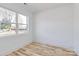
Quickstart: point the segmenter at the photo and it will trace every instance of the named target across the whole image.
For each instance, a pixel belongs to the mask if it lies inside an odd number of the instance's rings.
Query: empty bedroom
[[[79,46],[78,48],[79,42],[79,35],[78,37],[79,33],[79,3],[0,3],[0,56],[78,56],[79,54]]]

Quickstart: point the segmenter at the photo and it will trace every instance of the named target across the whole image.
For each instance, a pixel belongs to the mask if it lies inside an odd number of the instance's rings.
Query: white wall
[[[70,5],[65,5],[58,7],[54,9],[48,10],[35,14],[34,22],[34,26],[36,26],[32,29],[36,31],[34,31],[35,33],[36,38],[35,36],[36,42],[38,42],[47,44],[56,45],[61,47],[70,48],[68,49],[73,49],[73,37],[72,39],[73,33],[72,35],[73,30],[72,27],[73,29],[72,22],[72,16],[73,18],[72,12],[73,12],[72,8],[72,4]]]
[[[28,33],[21,34],[19,35],[15,35],[3,37],[0,38],[0,55],[5,55],[12,52],[13,51],[22,47],[32,42],[32,35],[29,31]],[[7,52],[8,52],[8,53],[7,54]]]
[[[74,31],[74,49],[79,56],[79,3],[75,3],[77,4],[74,4],[74,20],[73,25],[74,23],[74,29],[73,27]]]

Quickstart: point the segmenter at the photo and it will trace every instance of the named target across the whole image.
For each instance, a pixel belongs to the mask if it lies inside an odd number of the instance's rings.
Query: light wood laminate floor
[[[11,53],[6,56],[77,56],[77,54],[73,51],[59,47],[47,45],[46,44],[42,44],[33,42],[33,43],[30,44],[25,46],[24,47],[12,52],[13,53]]]

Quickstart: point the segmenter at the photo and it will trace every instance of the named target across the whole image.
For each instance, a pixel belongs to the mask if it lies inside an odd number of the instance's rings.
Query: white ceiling
[[[41,11],[52,8],[58,7],[58,6],[66,4],[67,3],[27,3],[25,6],[24,3],[0,3],[0,6],[5,7],[12,10],[17,11],[28,11],[33,13]]]

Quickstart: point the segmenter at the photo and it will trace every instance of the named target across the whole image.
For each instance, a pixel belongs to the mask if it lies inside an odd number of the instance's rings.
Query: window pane
[[[11,11],[7,10],[7,20],[8,18],[11,23],[16,23],[16,13]]]
[[[22,15],[23,14],[18,14],[18,23],[21,24],[27,24],[26,21],[26,16]]]
[[[10,35],[15,33],[15,30],[13,29],[16,29],[16,23],[15,25],[16,21],[16,13],[3,8],[0,8],[0,34],[4,34],[0,36],[3,36],[9,34]],[[14,24],[14,25],[13,26],[13,24]]]
[[[19,30],[23,30],[27,29],[27,27],[26,29],[27,25],[18,24],[19,26]]]
[[[20,34],[21,33],[25,33],[23,32],[27,31],[27,25],[23,25],[19,24],[19,30],[18,28]]]
[[[27,24],[26,20],[27,22],[26,16],[22,15],[23,14],[18,14],[18,27],[19,33],[25,33],[23,32],[27,31],[27,27],[28,29]]]

